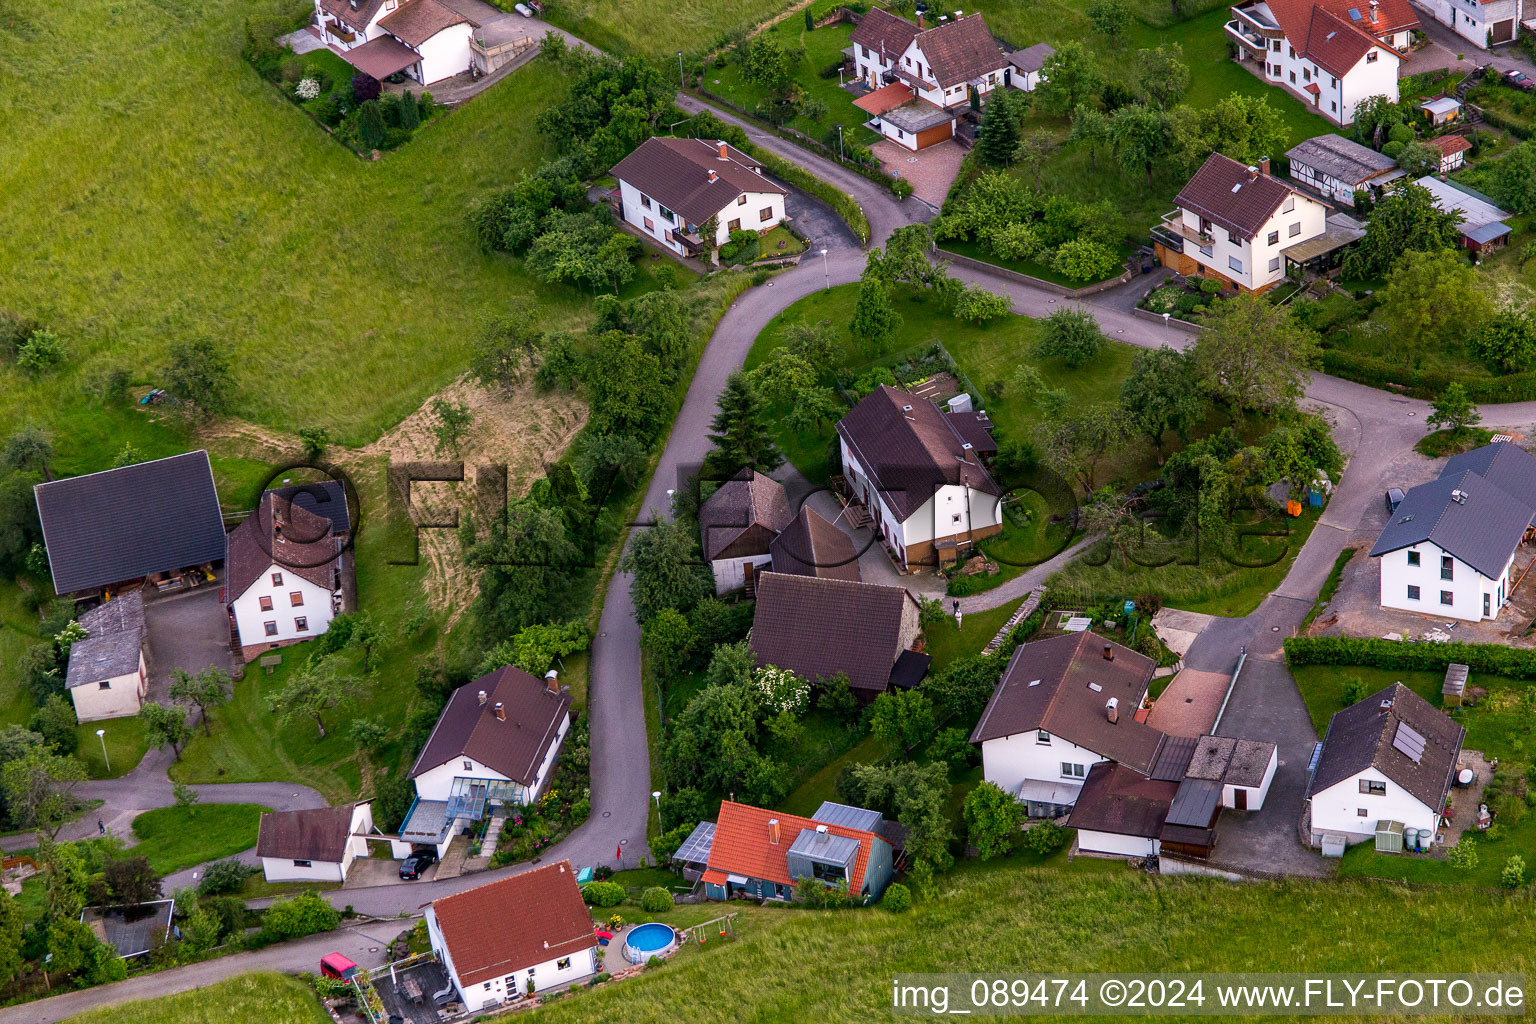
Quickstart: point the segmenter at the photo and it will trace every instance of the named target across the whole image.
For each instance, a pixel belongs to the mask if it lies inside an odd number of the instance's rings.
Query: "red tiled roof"
[[[1348,19],[1366,31],[1376,35],[1383,35],[1406,29],[1417,28],[1421,23],[1408,0],[1382,0],[1373,8],[1359,0],[1316,0],[1316,5],[1341,18]],[[1358,21],[1350,17],[1351,8],[1363,15]]]
[[[873,116],[877,116],[913,100],[915,96],[911,88],[902,82],[894,82],[871,92],[854,101],[854,105]]]
[[[421,56],[406,46],[393,36],[381,35],[359,46],[340,52],[340,56],[359,71],[376,79],[382,80],[419,62]]]
[[[462,987],[478,984],[554,959],[565,957],[597,945],[592,922],[568,859],[433,901],[432,909]]]
[[[1304,86],[1304,91],[1308,92],[1314,95],[1320,95],[1320,87],[1315,81]]]
[[[1379,48],[1391,53],[1396,53],[1363,27],[1367,22],[1355,22],[1348,17],[1347,8],[1351,5],[1340,0],[1330,0],[1329,5],[1311,0],[1267,0],[1268,5],[1288,41],[1307,57],[1335,76],[1342,77],[1351,69],[1373,48]],[[1341,7],[1343,11],[1334,11],[1332,7]]]
[[[409,46],[418,47],[438,33],[455,25],[472,22],[467,18],[436,0],[410,0],[396,10],[380,20],[379,27],[397,37]]]
[[[875,833],[724,800],[721,805],[704,880],[724,884],[723,872],[790,885],[798,883],[789,875],[786,854],[802,830],[824,827],[833,835],[856,840],[860,845],[849,880],[849,891],[854,894],[861,891]],[[779,839],[776,845],[770,842],[769,823],[773,818],[779,821]]]
[[[1465,137],[1457,135],[1446,135],[1427,140],[1428,144],[1436,149],[1444,156],[1448,156],[1471,149],[1471,144]]]

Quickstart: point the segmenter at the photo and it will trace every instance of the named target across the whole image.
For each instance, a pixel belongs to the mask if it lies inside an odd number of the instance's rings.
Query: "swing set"
[[[720,939],[735,940],[734,920],[740,912],[732,912],[722,917],[713,919],[690,927],[686,929],[689,942],[702,946],[706,944],[710,933],[717,932]]]

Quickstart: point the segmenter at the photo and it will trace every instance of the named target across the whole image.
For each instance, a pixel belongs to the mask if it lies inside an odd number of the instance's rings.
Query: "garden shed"
[[[1442,707],[1461,707],[1464,698],[1469,675],[1469,667],[1465,664],[1453,664],[1448,665],[1442,687]]]

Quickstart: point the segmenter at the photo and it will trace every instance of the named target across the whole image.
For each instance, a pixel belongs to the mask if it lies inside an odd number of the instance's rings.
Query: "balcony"
[[[690,255],[697,256],[707,251],[707,247],[700,234],[673,230],[672,237],[679,242]]]
[[[1268,43],[1266,39],[1239,21],[1234,20],[1227,22],[1224,26],[1228,37],[1235,42],[1244,47],[1256,55],[1262,55],[1268,53]]]
[[[329,21],[325,27],[327,32],[337,39],[349,44],[355,42],[356,38],[356,34],[350,30],[346,29],[339,22],[333,21]]]
[[[1214,244],[1214,238],[1210,233],[1202,232],[1185,224],[1182,219],[1181,211],[1175,210],[1162,215],[1160,228],[1172,236],[1191,241],[1204,248],[1208,248]]]

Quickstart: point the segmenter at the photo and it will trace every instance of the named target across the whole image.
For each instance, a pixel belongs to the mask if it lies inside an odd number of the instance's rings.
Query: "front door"
[[[1243,811],[1247,810],[1247,793],[1245,789],[1237,787],[1234,791],[1234,809]]]

